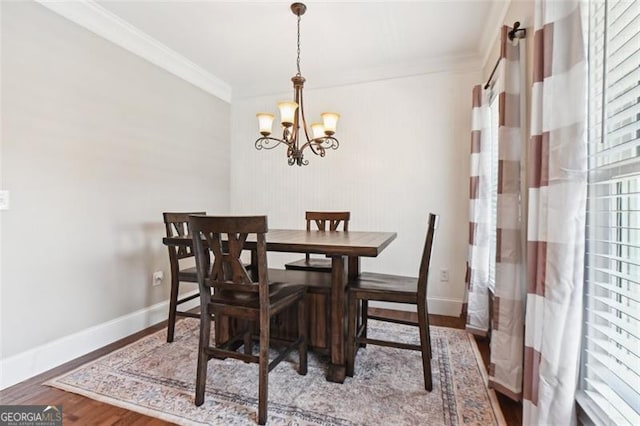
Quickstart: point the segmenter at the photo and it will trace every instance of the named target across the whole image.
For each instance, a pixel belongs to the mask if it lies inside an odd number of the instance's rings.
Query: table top
[[[266,233],[267,251],[310,253],[334,255],[375,257],[397,237],[397,233],[391,232],[345,231],[314,231],[279,229],[271,229]],[[166,245],[192,245],[191,237],[165,237],[162,242]],[[255,236],[250,234],[245,246],[249,249],[255,244]]]

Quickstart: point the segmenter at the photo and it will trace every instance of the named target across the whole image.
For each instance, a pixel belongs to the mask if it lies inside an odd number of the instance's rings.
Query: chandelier
[[[294,101],[282,101],[277,103],[280,114],[282,129],[282,138],[271,137],[274,114],[262,112],[256,114],[259,124],[259,132],[262,136],[255,141],[256,150],[272,149],[281,144],[286,145],[287,149],[288,164],[301,166],[309,164],[302,154],[307,147],[315,154],[324,157],[327,149],[335,149],[339,148],[339,142],[334,136],[336,129],[339,114],[332,112],[325,112],[321,114],[323,123],[311,123],[312,138],[309,137],[309,133],[304,113],[303,90],[305,79],[301,74],[300,67],[300,25],[301,17],[306,11],[306,6],[301,3],[293,3],[290,8],[297,17],[297,74],[291,78],[294,90]]]

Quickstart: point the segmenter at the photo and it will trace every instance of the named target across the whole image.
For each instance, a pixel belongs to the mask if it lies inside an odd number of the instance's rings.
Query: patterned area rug
[[[432,349],[433,392],[424,391],[420,352],[368,345],[357,353],[355,377],[346,379],[343,385],[325,381],[327,360],[310,352],[308,374],[302,377],[296,373],[297,353],[279,364],[269,375],[268,425],[505,425],[504,419],[493,391],[487,389],[485,371],[474,339],[465,330],[431,327]],[[210,360],[209,365],[205,403],[199,407],[194,406],[194,395],[199,323],[196,319],[187,318],[177,322],[175,342],[166,344],[166,331],[160,331],[50,381],[48,385],[178,424],[239,425],[255,425],[257,408],[258,365],[234,360]],[[418,342],[417,327],[370,321],[370,337],[393,336],[407,342]]]

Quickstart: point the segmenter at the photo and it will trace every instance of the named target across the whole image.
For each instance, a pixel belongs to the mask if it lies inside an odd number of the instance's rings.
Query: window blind
[[[640,1],[592,1],[589,6],[588,22],[589,34],[589,103],[588,107],[589,175],[586,254],[585,319],[581,382],[582,395],[597,409],[599,418],[618,424],[640,424]]]

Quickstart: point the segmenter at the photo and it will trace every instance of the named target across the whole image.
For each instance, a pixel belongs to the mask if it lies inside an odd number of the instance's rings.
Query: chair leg
[[[197,368],[196,384],[195,405],[199,406],[203,404],[206,385],[207,367],[209,357],[206,350],[209,346],[210,340],[211,325],[210,316],[205,310],[201,313],[200,324],[199,342]]]
[[[243,337],[244,353],[250,355],[252,354],[252,346],[253,348],[252,340],[251,335],[252,337],[252,325],[248,323],[248,328],[245,332]]]
[[[426,300],[424,304],[420,303],[418,305],[418,318],[420,337],[421,352],[423,365],[423,371],[425,390],[432,391],[431,353],[429,325],[427,307],[426,308]]]
[[[170,302],[168,319],[167,330],[167,342],[171,343],[174,339],[174,334],[176,318],[177,304],[179,289],[179,282],[177,277],[172,277],[172,280],[170,294]]]
[[[368,316],[368,300],[364,299],[361,302],[361,322],[362,332],[361,337],[366,338],[367,338]],[[361,343],[360,342],[359,347],[365,348],[366,347],[366,343]]]
[[[354,370],[356,346],[356,330],[357,322],[356,313],[358,301],[352,292],[348,292],[348,319],[346,357],[346,375],[352,377],[354,374]]]
[[[269,317],[264,320],[261,318],[260,322],[259,363],[258,417],[258,424],[265,425],[267,420],[268,400],[268,384],[269,362]]]
[[[298,303],[297,311],[298,315],[298,336],[301,340],[298,347],[299,357],[299,361],[298,374],[302,375],[306,375],[308,366],[307,357],[308,342],[307,329],[306,294]]]
[[[431,359],[433,358],[432,353],[432,348],[430,336],[429,325],[428,312],[426,315],[426,323],[427,335],[428,347],[429,355],[429,359]]]
[[[214,337],[216,346],[220,346],[224,343],[221,338],[225,333],[228,340],[231,327],[231,321],[229,317],[225,317],[216,315],[213,322],[215,332]],[[223,360],[227,358],[221,355],[213,355],[212,357],[216,359]]]

